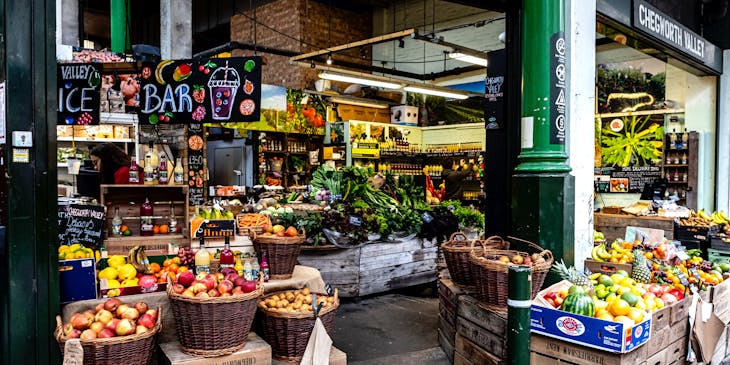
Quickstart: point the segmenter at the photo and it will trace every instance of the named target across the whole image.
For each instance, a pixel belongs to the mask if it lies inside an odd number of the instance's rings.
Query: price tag
[[[676,252],[676,256],[679,260],[684,261],[688,260],[690,258],[688,254],[685,251],[679,250],[677,251]]]
[[[362,224],[363,222],[361,217],[349,215],[349,222],[350,224],[358,227],[362,226]]]
[[[683,286],[688,287],[690,283],[689,282],[687,278],[683,272],[679,272],[677,276],[679,278],[680,282]]]
[[[64,346],[64,354],[63,365],[83,365],[83,348],[80,343],[80,340],[76,339],[69,339]]]
[[[430,213],[426,212],[423,212],[422,215],[422,220],[424,223],[428,223],[432,222],[434,218],[433,217]]]
[[[334,295],[334,290],[330,283],[326,283],[325,286],[325,290],[329,297],[330,296]]]
[[[689,270],[692,274],[698,281],[698,283],[702,283],[702,280],[698,272],[696,267],[693,267],[689,269]]]

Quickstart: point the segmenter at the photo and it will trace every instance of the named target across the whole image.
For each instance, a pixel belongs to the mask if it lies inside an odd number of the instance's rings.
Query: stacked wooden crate
[[[458,305],[454,360],[454,365],[497,365],[506,364],[507,350],[506,342],[507,332],[507,314],[488,309],[471,295],[465,294],[458,297]]]
[[[439,313],[438,330],[438,341],[450,362],[454,361],[456,331],[458,304],[458,298],[464,294],[463,290],[450,279],[440,279],[438,283]]]

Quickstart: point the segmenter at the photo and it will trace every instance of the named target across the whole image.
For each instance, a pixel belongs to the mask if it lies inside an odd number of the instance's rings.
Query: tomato
[[[318,114],[316,114],[315,118],[314,116],[314,121],[313,125],[316,127],[320,127],[324,125],[324,123],[322,115]]]

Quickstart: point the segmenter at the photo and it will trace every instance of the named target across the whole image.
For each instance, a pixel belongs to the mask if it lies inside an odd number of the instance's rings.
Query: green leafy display
[[[664,127],[657,122],[651,120],[651,116],[632,116],[622,118],[624,126],[621,131],[616,132],[611,129],[610,123],[606,123],[601,130],[602,156],[602,161],[604,166],[616,166],[620,167],[648,165],[655,159],[660,159],[662,155],[662,141],[664,133]]]

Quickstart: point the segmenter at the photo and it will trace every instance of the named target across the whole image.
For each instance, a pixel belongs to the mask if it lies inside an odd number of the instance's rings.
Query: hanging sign
[[[101,66],[98,64],[88,63],[90,64],[58,64],[57,69],[58,100],[57,117],[57,124],[62,125],[94,125],[99,124],[100,104]]]
[[[566,119],[565,115],[566,101],[566,45],[564,33],[561,31],[555,33],[551,36],[550,79],[550,143],[564,145],[566,138]]]
[[[204,135],[202,123],[193,122],[188,127],[187,141],[188,169],[189,203],[191,206],[202,205],[205,200],[205,195],[204,148]]]
[[[224,58],[189,60],[167,60],[156,63],[144,64],[141,73],[141,87],[139,109],[139,119],[141,124],[187,124],[191,122],[204,123],[239,122],[254,122],[260,120],[261,84],[261,72],[262,62],[261,57],[245,57],[243,58]]]
[[[91,244],[100,247],[102,244],[102,233],[105,221],[105,207],[97,205],[69,204],[58,207],[58,235],[60,244],[65,245],[69,245],[74,243]]]
[[[506,49],[489,52],[487,56],[489,65],[487,69],[487,75],[485,83],[485,105],[486,129],[500,129],[504,122],[504,84],[506,72]]]

